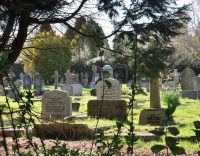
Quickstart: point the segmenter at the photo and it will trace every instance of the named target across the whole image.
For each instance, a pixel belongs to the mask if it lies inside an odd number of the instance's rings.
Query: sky
[[[113,26],[110,22],[108,17],[105,15],[101,16],[99,16],[97,21],[99,24],[103,29],[105,34],[108,35],[114,30],[113,27]],[[195,0],[177,0],[178,5],[182,5],[191,3]],[[109,44],[112,48],[112,41],[114,37],[113,35],[111,38],[110,36],[109,40],[108,38]],[[127,2],[128,4],[128,0],[126,0]]]

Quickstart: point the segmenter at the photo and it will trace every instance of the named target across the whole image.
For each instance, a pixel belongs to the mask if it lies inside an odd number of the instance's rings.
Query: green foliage
[[[62,145],[61,141],[58,140],[54,141],[54,143],[55,145],[49,149],[48,149],[47,153],[49,154],[47,155],[54,156],[79,156],[80,154],[78,149],[76,150],[77,149],[70,150],[68,149],[66,144],[64,142]]]
[[[175,127],[168,126],[164,129],[166,129],[165,136],[165,145],[153,145],[151,148],[152,152],[156,153],[160,153],[162,150],[166,149],[167,151],[167,155],[169,155],[168,150],[170,150],[173,155],[177,155],[186,154],[185,151],[186,150],[182,147],[179,147],[179,142],[177,138],[175,137],[180,133],[179,130]],[[173,136],[168,136],[168,132],[171,135]]]
[[[29,51],[31,51],[32,55],[31,69],[33,73],[38,72],[42,75],[43,79],[47,80],[51,80],[53,78],[49,75],[53,75],[53,74],[56,69],[59,73],[64,73],[69,66],[70,66],[71,58],[72,53],[71,53],[69,40],[65,37],[64,36],[62,37],[54,35],[52,32],[44,32],[36,34],[36,37],[31,46],[35,47]],[[28,51],[27,50],[27,54],[31,53]]]
[[[195,121],[193,122],[195,129],[192,130],[195,132],[195,137],[199,147],[198,154],[200,156],[200,121]]]
[[[114,134],[114,136],[112,140],[112,141],[107,140],[105,137],[104,131],[101,130],[97,135],[96,141],[97,149],[95,152],[96,154],[104,156],[111,156],[117,154],[123,147],[122,137],[118,135]],[[118,130],[121,130],[121,128],[123,125],[122,123],[118,122],[116,123]]]
[[[169,120],[173,120],[173,115],[176,110],[177,107],[181,105],[180,98],[180,94],[178,92],[172,91],[174,92],[164,92],[162,95],[163,102],[167,105],[167,107],[166,114]]]
[[[2,74],[8,72],[8,71],[10,67],[10,65],[8,61],[8,53],[4,52],[3,52],[1,53],[0,54],[0,74]]]

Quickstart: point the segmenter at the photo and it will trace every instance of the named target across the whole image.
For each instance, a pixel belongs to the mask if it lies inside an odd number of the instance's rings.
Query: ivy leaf
[[[176,136],[180,133],[178,129],[175,127],[169,127],[168,129],[170,133],[171,134],[175,136]]]
[[[186,154],[185,149],[182,147],[174,146],[176,147],[171,147],[170,149],[173,155],[179,155]]]
[[[108,88],[111,88],[112,86],[111,82],[107,80],[105,80],[105,82]]]
[[[155,145],[151,147],[151,151],[154,153],[158,153],[165,149],[166,147],[162,145]]]
[[[200,129],[200,121],[194,121],[193,123],[196,129]]]
[[[177,144],[177,139],[173,137],[165,137],[165,141],[167,146],[170,147],[175,147],[178,143]]]
[[[122,122],[118,120],[116,122],[117,129],[121,129],[122,125],[123,127],[123,122]]]

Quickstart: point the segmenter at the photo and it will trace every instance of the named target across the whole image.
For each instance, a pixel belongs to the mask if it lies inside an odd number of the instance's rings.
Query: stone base
[[[103,100],[103,102],[102,104],[102,100],[90,100],[87,105],[87,110],[88,116],[97,117],[100,115],[101,118],[112,119],[114,119],[125,120],[127,116],[127,105],[125,100]],[[102,106],[101,111],[101,115],[100,112],[100,107]]]
[[[200,99],[200,90],[183,90],[182,93],[182,97],[184,97],[194,99]]]
[[[37,124],[37,131],[36,128],[33,128],[32,131],[32,135],[36,137],[42,137],[45,139],[55,139],[72,140],[77,140],[82,139],[91,138],[93,134],[93,131],[90,129],[89,129],[87,125],[82,124],[78,124],[60,123],[53,123],[51,124]],[[38,133],[39,131],[39,135]]]
[[[167,117],[165,113],[166,109],[162,108],[153,108],[151,109],[145,109],[141,111],[139,119],[139,124],[143,125],[146,124],[155,125],[159,125],[163,120],[167,120]]]

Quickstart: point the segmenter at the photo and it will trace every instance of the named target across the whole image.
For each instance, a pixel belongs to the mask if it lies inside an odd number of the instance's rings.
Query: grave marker
[[[64,118],[72,115],[72,103],[71,99],[67,94],[67,92],[58,90],[52,90],[54,91],[49,91],[44,93],[42,100],[42,115],[43,119],[50,119],[48,118],[55,119],[64,119]]]

